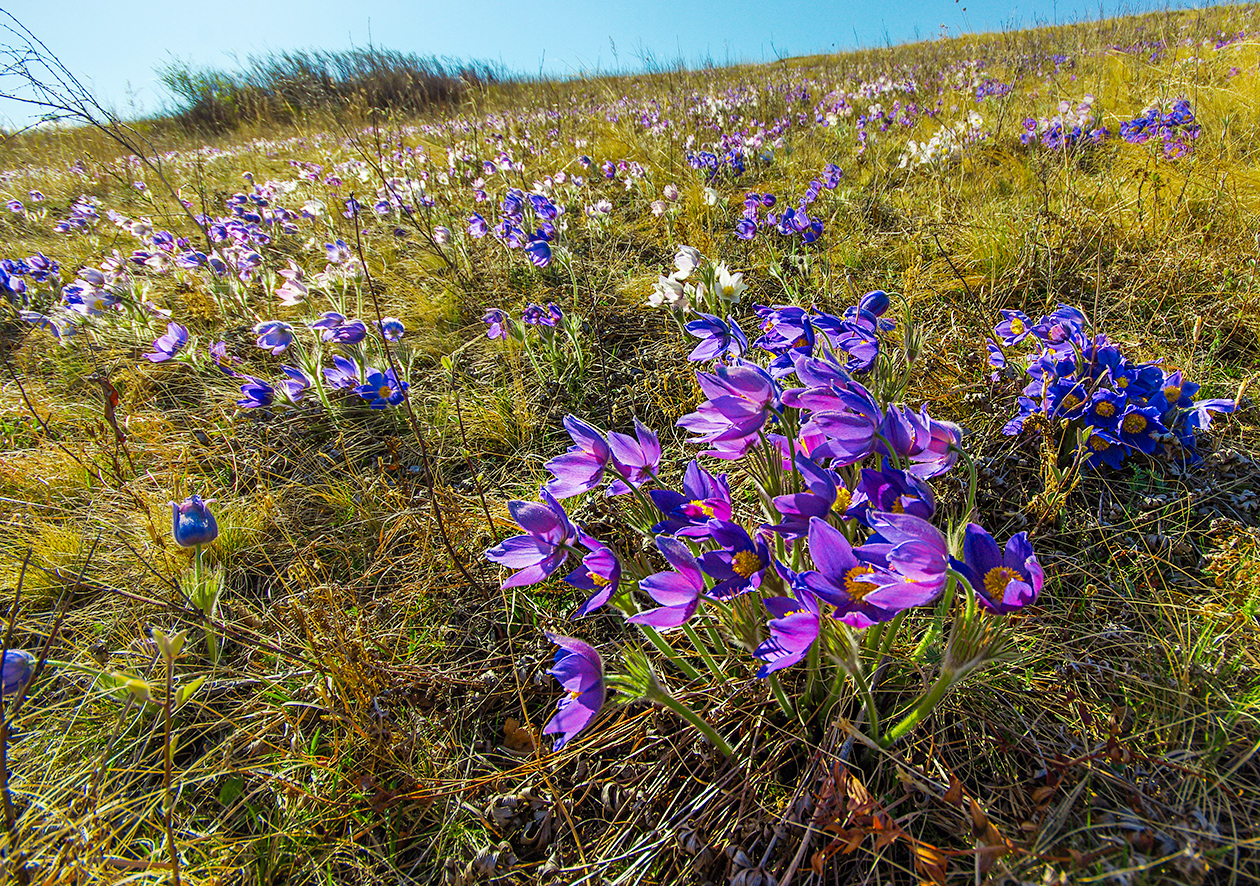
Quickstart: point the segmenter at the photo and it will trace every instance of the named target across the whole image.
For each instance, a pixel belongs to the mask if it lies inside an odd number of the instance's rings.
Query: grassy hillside
[[[472,883],[1235,883],[1257,878],[1260,554],[1257,414],[1247,389],[1260,373],[1260,8],[1248,5],[955,39],[754,66],[554,82],[462,82],[450,105],[413,118],[357,100],[216,111],[217,134],[196,136],[171,121],[30,131],[0,144],[0,552],[8,648],[35,655],[5,658],[5,872],[17,882]],[[601,654],[609,699],[579,733],[543,732],[561,701],[571,713],[589,684],[556,686],[551,636],[580,638]],[[620,616],[673,606],[634,585],[660,573],[702,581],[700,614],[677,630],[644,631]],[[905,514],[929,518],[960,565],[921,574],[889,550]],[[684,489],[679,507],[728,509],[725,537],[661,542],[662,491]],[[637,487],[617,497],[584,482],[562,504],[581,537],[534,502],[569,464]],[[486,557],[520,525],[546,577],[530,582]],[[741,425],[739,458],[700,457],[695,414]],[[1005,542],[1024,532],[1035,555],[975,565],[968,522]],[[769,370],[722,369],[748,383],[719,404],[713,352],[687,359],[706,340]],[[823,543],[864,550],[828,598],[798,575],[824,575]],[[802,613],[818,638],[799,662],[760,678]],[[799,535],[764,529],[829,482],[831,499]],[[198,547],[193,523],[172,526],[171,505],[208,498],[218,536]],[[589,616],[575,613],[610,583],[590,537],[618,553],[619,594]],[[858,388],[878,413],[856,458],[835,454],[860,412]],[[798,435],[828,482],[785,460],[768,434]],[[729,479],[729,496],[697,491],[683,473],[691,459]],[[897,615],[862,573],[896,578]],[[651,468],[631,476],[626,451]]]

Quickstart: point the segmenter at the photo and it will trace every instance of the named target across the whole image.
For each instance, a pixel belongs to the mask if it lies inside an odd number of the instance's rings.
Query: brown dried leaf
[[[929,844],[916,840],[913,845],[914,862],[916,873],[922,878],[924,882],[933,886],[945,886],[948,863],[948,857],[935,847]]]
[[[523,728],[518,720],[511,718],[507,718],[504,723],[504,746],[510,750],[521,752],[533,752],[536,747],[532,730],[527,726]]]
[[[950,805],[961,806],[963,795],[963,786],[961,782],[952,771],[949,778],[949,786],[943,797],[944,801]]]

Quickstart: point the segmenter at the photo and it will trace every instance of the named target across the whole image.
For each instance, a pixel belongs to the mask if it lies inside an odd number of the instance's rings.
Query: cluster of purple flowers
[[[100,218],[96,203],[91,197],[81,196],[70,208],[68,216],[64,219],[56,223],[53,229],[55,233],[68,234],[90,230]]]
[[[469,216],[467,229],[470,236],[480,238],[491,232],[511,249],[521,249],[535,266],[545,269],[552,259],[552,242],[556,233],[556,219],[564,212],[545,195],[536,193],[526,193],[518,188],[510,188],[503,201],[500,221],[491,229],[485,218],[477,212]],[[527,233],[533,227],[533,233]]]
[[[686,161],[691,168],[704,171],[707,182],[712,182],[721,177],[738,178],[746,172],[746,156],[743,151],[737,148],[732,148],[719,155],[713,151],[705,150],[694,152],[688,151],[685,156]]]
[[[531,303],[523,310],[520,322],[521,326],[538,328],[540,333],[545,334],[564,321],[565,317],[564,313],[558,305],[553,302],[544,307]],[[505,340],[511,335],[519,340],[523,338],[523,332],[512,319],[501,309],[493,308],[485,312],[483,320],[487,325],[487,338],[494,340]]]
[[[1189,101],[1183,98],[1176,101],[1167,113],[1162,113],[1159,105],[1151,105],[1133,118],[1121,123],[1119,133],[1121,138],[1131,144],[1143,144],[1153,140],[1161,143],[1163,155],[1169,159],[1176,159],[1193,151],[1193,142],[1201,135],[1202,126],[1197,122]]]
[[[1046,118],[1025,118],[1020,139],[1022,144],[1029,145],[1040,143],[1042,147],[1053,151],[1068,150],[1088,144],[1099,144],[1108,137],[1109,131],[1102,126],[1093,106],[1094,99],[1093,95],[1086,95],[1078,105],[1074,106],[1066,100],[1060,101],[1057,114]]]
[[[33,283],[40,284],[51,279],[55,281],[60,272],[60,266],[58,262],[49,259],[40,252],[25,259],[8,259],[0,260],[0,290],[8,301],[18,308],[25,308],[29,303],[28,288],[25,278],[29,277]]]
[[[821,221],[809,216],[809,208],[818,198],[824,190],[835,190],[843,176],[843,171],[833,163],[824,168],[823,176],[812,179],[797,207],[786,207],[781,213],[767,212],[763,219],[759,214],[762,209],[771,210],[778,202],[773,194],[758,194],[752,191],[746,195],[742,217],[735,227],[735,235],[741,240],[753,240],[760,229],[774,230],[784,237],[800,237],[803,243],[808,244],[818,240],[824,229]]]
[[[1002,310],[1003,319],[994,329],[995,338],[988,341],[989,361],[999,375],[1008,366],[1008,350],[1023,343],[1034,347],[1024,358],[1028,383],[1018,401],[1018,413],[1003,429],[1008,436],[1020,433],[1029,417],[1038,414],[1079,429],[1087,463],[1094,468],[1106,465],[1117,469],[1134,451],[1150,455],[1166,445],[1178,445],[1187,461],[1198,460],[1195,431],[1207,429],[1213,413],[1234,412],[1234,401],[1223,399],[1194,399],[1201,386],[1185,379],[1180,370],[1168,371],[1155,362],[1131,362],[1105,334],[1088,335],[1086,317],[1076,308],[1060,304],[1055,311],[1034,323],[1027,315],[1015,310]]]
[[[678,490],[658,486],[662,451],[657,434],[635,420],[634,435],[602,431],[573,415],[564,420],[573,446],[545,465],[553,477],[540,490],[540,503],[510,502],[509,512],[524,532],[487,550],[487,559],[516,571],[504,581],[505,588],[535,584],[559,572],[572,557],[579,562],[564,580],[589,593],[579,616],[611,605],[627,613],[627,621],[654,630],[685,628],[706,603],[720,606],[742,594],[761,593],[769,616],[766,639],[755,649],[762,677],[802,661],[829,624],[861,629],[887,623],[906,610],[933,603],[953,580],[966,581],[980,606],[993,613],[1013,612],[1037,600],[1044,576],[1024,533],[1010,540],[1004,552],[978,524],[966,527],[961,561],[951,558],[945,535],[930,522],[937,505],[928,480],[952,469],[961,452],[962,429],[904,405],[880,403],[822,342],[831,341],[830,320],[855,326],[874,337],[889,300],[884,292],[872,292],[843,321],[787,305],[760,309],[764,335],[757,345],[776,357],[769,370],[727,351],[729,361],[696,376],[706,401],[678,422],[709,457],[730,461],[745,458],[772,519],[748,529],[726,473],[712,473],[693,458]],[[657,513],[635,528],[653,543],[666,568],[649,574],[571,521],[560,500],[595,491],[608,482],[608,496],[630,495]],[[559,735],[558,748],[591,723],[604,699],[602,658],[587,643],[552,637],[560,647],[553,672],[568,692],[546,732]],[[649,601],[640,606],[630,587],[634,581]],[[744,341],[732,321],[727,334]],[[800,386],[781,386],[794,373]]]

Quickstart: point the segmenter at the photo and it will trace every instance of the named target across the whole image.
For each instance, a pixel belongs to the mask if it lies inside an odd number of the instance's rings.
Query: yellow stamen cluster
[[[1013,335],[1022,335],[1025,331],[1026,327],[1022,320],[1013,317],[1010,322],[1010,328]]]
[[[1111,445],[1106,439],[1094,433],[1089,440],[1089,445],[1096,451],[1100,452],[1109,449]]]
[[[760,559],[756,553],[752,551],[740,551],[732,558],[732,568],[735,573],[743,578],[748,578],[757,572],[761,567],[761,563]]]
[[[991,600],[999,601],[1003,599],[1007,586],[1014,581],[1021,581],[1022,577],[1019,573],[1008,567],[995,567],[987,572],[983,579],[986,594]]]
[[[1180,386],[1171,386],[1164,388],[1163,393],[1167,402],[1170,404],[1175,404],[1181,399],[1182,390]]]
[[[836,499],[832,507],[833,511],[843,516],[850,507],[852,497],[850,491],[846,488],[838,486]]]
[[[610,584],[610,579],[602,575],[596,573],[592,571],[588,571],[587,576],[597,588],[602,588]]]
[[[1129,384],[1129,378],[1122,376],[1115,379],[1115,387],[1121,390],[1123,390],[1127,388]]]
[[[1135,434],[1141,433],[1147,426],[1147,421],[1146,417],[1136,412],[1132,412],[1125,417],[1122,423],[1122,428],[1126,433]]]
[[[860,580],[861,576],[871,574],[875,571],[871,566],[859,565],[848,570],[845,574],[845,591],[852,600],[860,601],[877,587],[874,584]]]
[[[1082,404],[1082,400],[1073,394],[1069,394],[1064,396],[1060,404],[1062,409],[1066,411],[1070,411],[1076,409]]]
[[[699,500],[692,500],[689,504],[700,511],[704,515],[708,517],[713,517],[715,514],[713,507]]]
[[[378,394],[379,398],[384,399],[389,399],[391,395],[391,388],[388,386],[383,386],[379,389]]]
[[[1094,413],[1098,416],[1105,418],[1109,418],[1115,415],[1115,405],[1112,401],[1106,400],[1099,400],[1094,407]]]

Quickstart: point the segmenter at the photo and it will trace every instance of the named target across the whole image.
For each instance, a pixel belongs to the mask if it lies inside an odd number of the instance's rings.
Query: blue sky
[[[214,2],[135,0],[13,0],[0,6],[34,33],[101,101],[123,114],[158,111],[169,99],[153,71],[171,59],[219,67],[234,67],[233,57],[291,49],[340,49],[369,44],[420,54],[494,60],[515,71],[561,75],[638,67],[645,56],[667,61],[682,57],[690,63],[756,61],[935,37],[943,24],[953,34],[983,32],[1060,22],[1162,8],[1165,4],[1148,0],[1085,2],[1081,0],[959,0],[818,2],[747,0],[582,0],[460,2],[455,0],[218,0]],[[0,123],[10,126],[29,123],[29,110],[0,97]],[[15,84],[0,76],[0,93],[9,95]],[[0,43],[14,44],[8,31],[0,33]]]

